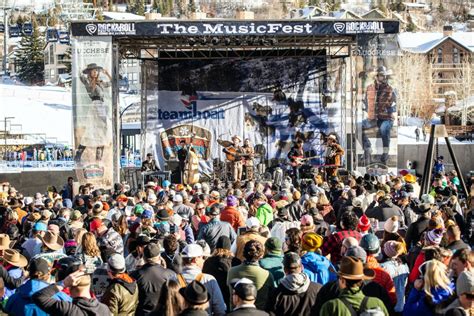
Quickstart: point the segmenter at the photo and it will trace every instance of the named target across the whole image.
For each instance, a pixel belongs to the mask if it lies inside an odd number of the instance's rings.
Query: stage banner
[[[330,80],[325,58],[290,58],[270,58],[178,61],[161,61],[158,66],[158,85],[148,84],[147,99],[146,151],[154,153],[162,169],[167,168],[167,164],[177,161],[177,151],[181,148],[180,142],[184,140],[186,144],[192,144],[200,160],[200,170],[210,174],[226,160],[222,149],[230,144],[233,135],[239,136],[243,140],[248,139],[256,152],[255,165],[264,163],[268,165],[287,167],[287,154],[296,139],[303,139],[306,156],[316,156],[311,162],[314,165],[324,164],[325,147],[324,142],[327,135],[333,132],[340,140],[345,138],[341,115],[340,99],[330,97],[331,84],[336,78]],[[150,76],[155,76],[151,66],[145,66]],[[154,78],[149,78],[148,82],[156,82]]]
[[[376,175],[385,174],[391,171],[396,171],[397,163],[397,131],[398,121],[397,108],[398,102],[397,98],[398,90],[395,82],[399,50],[396,35],[384,34],[386,35],[357,35],[357,46],[354,51],[357,80],[357,143],[358,167],[361,171]]]
[[[76,172],[78,180],[81,184],[92,183],[97,187],[108,188],[112,186],[113,176],[112,119],[112,37],[88,38],[75,37],[72,41],[73,50],[72,77],[73,101],[73,118]]]

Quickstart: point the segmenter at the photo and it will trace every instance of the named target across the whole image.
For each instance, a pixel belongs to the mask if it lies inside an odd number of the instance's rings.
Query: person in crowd
[[[257,290],[255,286],[251,280],[246,278],[238,279],[233,286],[232,297],[233,306],[235,306],[232,312],[231,312],[226,315],[239,316],[253,315],[258,316],[265,316],[269,314],[256,308],[255,303],[257,296]]]
[[[335,280],[336,276],[336,270],[329,260],[318,252],[323,242],[323,237],[315,233],[311,232],[303,235],[302,238],[302,250],[304,254],[302,255],[301,260],[302,264],[304,268],[304,272],[308,275],[311,281],[323,285],[330,281]]]
[[[273,210],[271,206],[267,203],[264,195],[260,193],[256,193],[253,198],[253,200],[252,207],[256,210],[255,213],[255,217],[259,220],[261,225],[266,227],[273,219]]]
[[[256,240],[260,242],[263,246],[268,238],[262,236],[259,232],[261,225],[260,221],[255,217],[249,217],[246,221],[245,225],[246,227],[246,231],[242,233],[237,237],[235,242],[232,244],[231,251],[234,253],[236,258],[241,261],[244,261],[243,251],[246,243],[251,240]]]
[[[11,315],[25,316],[30,315],[46,316],[48,314],[39,308],[40,307],[33,302],[32,297],[38,291],[48,286],[48,282],[50,278],[50,269],[47,261],[41,258],[31,260],[28,267],[29,279],[26,283],[20,286],[13,295],[9,297],[7,302],[4,308],[5,312]],[[70,302],[73,300],[68,295],[62,292],[58,292],[53,297],[55,300]]]
[[[161,296],[162,289],[167,280],[176,279],[176,275],[172,270],[164,268],[160,263],[162,262],[160,255],[160,246],[155,243],[148,243],[144,249],[144,258],[145,264],[130,275],[136,281],[138,288],[138,304],[136,307],[136,316],[147,315],[159,311],[159,300]]]
[[[173,198],[173,202],[174,206],[173,207],[173,211],[174,213],[179,215],[187,220],[187,222],[191,222],[191,219],[194,213],[194,210],[189,206],[183,203],[183,198],[182,194],[176,194]]]
[[[274,282],[274,286],[277,287],[280,281],[284,276],[283,266],[282,262],[283,260],[282,249],[282,245],[281,240],[275,237],[271,237],[266,240],[265,245],[265,255],[259,261],[259,266],[268,271],[272,274]]]
[[[211,298],[211,296],[206,287],[199,281],[193,280],[185,287],[180,289],[179,292],[183,297],[185,302],[185,308],[180,314],[180,316],[204,316],[208,315],[207,310],[209,306],[209,302]]]
[[[97,268],[103,264],[99,248],[96,241],[94,234],[87,232],[83,235],[81,244],[79,249],[75,255],[80,259],[86,270],[88,274],[92,274]]]
[[[301,259],[297,253],[289,252],[284,255],[283,263],[285,275],[276,289],[272,291],[266,305],[265,310],[271,315],[315,315],[315,304],[317,295],[321,287],[320,284],[310,281],[309,277],[303,272],[303,267]]]
[[[54,315],[109,315],[110,311],[108,307],[100,302],[96,299],[92,298],[90,289],[91,283],[91,277],[82,270],[77,270],[66,277],[64,280],[59,283],[52,284],[40,290],[33,295],[33,302],[44,311],[49,314]],[[72,302],[61,301],[55,298],[55,295],[66,288],[68,288],[71,294]]]
[[[434,259],[425,262],[419,269],[423,272],[420,274],[424,277],[415,280],[414,285],[407,298],[404,308],[403,315],[438,315],[454,298],[455,285],[450,280],[447,274],[447,268],[441,261]]]
[[[419,241],[422,233],[426,231],[428,227],[430,219],[430,213],[432,206],[430,203],[424,203],[420,205],[414,210],[420,215],[416,221],[409,225],[405,236],[405,240],[408,250],[412,249]]]
[[[251,279],[257,289],[257,296],[255,304],[257,308],[263,310],[265,307],[266,302],[269,297],[270,293],[274,287],[274,281],[271,273],[268,271],[260,267],[258,261],[263,257],[264,251],[264,246],[259,241],[251,240],[245,244],[243,254],[244,260],[241,264],[230,269],[227,276],[227,284],[232,291],[232,280],[246,278]]]
[[[211,249],[212,252],[216,247],[217,240],[222,236],[228,236],[233,243],[236,238],[236,234],[234,230],[231,225],[227,222],[221,221],[219,220],[220,210],[218,205],[213,205],[206,210],[206,215],[208,215],[210,219],[208,223],[202,226],[199,231],[197,238],[199,240],[204,239]]]
[[[238,200],[235,196],[231,195],[226,197],[226,206],[222,211],[220,215],[220,220],[223,221],[228,222],[234,229],[237,233],[239,227],[244,227],[245,224],[243,216],[239,210],[237,208],[238,204]]]
[[[469,271],[473,270],[474,258],[474,256],[470,250],[465,249],[461,249],[461,250],[456,251],[451,258],[450,266],[451,270],[452,278],[457,279],[461,273],[465,271]]]
[[[383,252],[387,259],[386,261],[380,264],[380,267],[386,271],[390,276],[393,280],[395,287],[397,300],[394,309],[395,312],[399,313],[403,312],[403,309],[405,301],[405,291],[407,284],[408,279],[409,271],[408,265],[400,259],[400,255],[402,255],[404,251],[404,245],[400,242],[391,240],[385,243],[383,247]]]
[[[31,234],[31,237],[24,241],[21,247],[23,249],[22,253],[24,254],[27,259],[30,259],[39,253],[41,249],[42,242],[40,237],[43,237],[47,230],[47,225],[41,222],[36,222],[33,226]],[[0,234],[0,246],[2,243],[1,239],[9,236]]]
[[[461,231],[458,225],[450,225],[447,229],[446,234],[448,245],[447,243],[446,248],[453,251],[454,252],[464,249],[470,250],[471,248],[469,245],[464,242],[461,238]]]
[[[216,248],[210,257],[205,260],[203,267],[202,272],[214,276],[217,281],[222,294],[226,305],[228,310],[230,310],[230,294],[229,289],[227,285],[227,274],[231,267],[240,264],[240,261],[234,257],[233,253],[230,250],[231,245],[230,240],[227,236],[221,236],[217,242]]]
[[[2,266],[4,268],[10,279],[20,280],[21,278],[25,277],[25,271],[22,269],[28,265],[28,260],[16,250],[12,249],[3,250],[2,262]],[[13,286],[8,286],[2,298],[5,300],[15,293],[15,289],[22,283],[17,283],[17,286],[11,287]],[[5,277],[2,278],[5,280]]]
[[[158,311],[152,314],[161,315],[179,316],[185,307],[185,303],[184,298],[179,291],[181,288],[180,284],[174,279],[169,279],[162,285],[161,292],[159,297],[158,306]]]
[[[446,316],[459,316],[472,315],[474,308],[474,273],[471,271],[463,271],[459,276],[456,281],[456,293],[458,298],[455,302],[455,306],[447,309],[445,313]]]
[[[104,221],[104,220],[97,219],[92,222],[91,221],[90,230],[91,233],[95,234],[99,248],[102,252],[103,249],[112,249],[118,253],[124,255],[124,249],[123,240],[121,236],[112,228],[114,227],[108,227]]]
[[[168,269],[170,269],[176,273],[181,273],[183,264],[182,259],[180,252],[180,245],[178,240],[175,235],[170,234],[163,238],[163,251],[161,252],[161,256],[165,262]]]
[[[101,302],[108,306],[112,314],[117,315],[135,315],[135,310],[138,303],[138,289],[137,284],[126,271],[125,263],[125,259],[122,254],[113,254],[108,260],[108,272],[111,279],[108,287],[101,300]]]
[[[343,240],[348,237],[355,237],[359,242],[362,237],[360,233],[356,231],[357,226],[359,221],[356,214],[350,211],[343,213],[340,222],[341,230],[334,233],[324,238],[323,244],[321,247],[321,251],[324,256],[330,255],[330,259],[333,264],[337,264],[341,259],[340,252]]]
[[[209,314],[220,315],[225,315],[226,306],[218,283],[214,276],[202,272],[204,261],[204,250],[199,244],[190,244],[184,248],[181,254],[183,258],[183,269],[182,274],[177,274],[177,279],[183,288],[184,287],[193,281],[197,281],[204,285],[210,295],[210,302],[208,308]]]
[[[383,302],[379,298],[365,296],[361,290],[364,280],[369,280],[375,278],[375,273],[372,269],[365,268],[361,260],[355,257],[349,256],[341,259],[340,269],[338,273],[339,277],[338,282],[341,293],[337,298],[332,299],[324,304],[321,308],[320,315],[349,315],[355,313],[355,309],[360,313],[372,310],[376,310],[388,316],[389,314]]]

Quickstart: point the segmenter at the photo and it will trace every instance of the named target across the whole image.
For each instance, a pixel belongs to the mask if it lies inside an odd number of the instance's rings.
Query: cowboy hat
[[[28,265],[28,260],[16,250],[10,249],[6,249],[3,254],[3,260],[8,263],[16,267],[20,267],[20,268],[24,267]]]
[[[10,249],[10,239],[9,235],[5,234],[0,234],[0,250]]]
[[[82,70],[83,74],[87,74],[91,72],[90,71],[95,69],[100,71],[101,69],[102,71],[103,67],[99,66],[95,63],[92,63],[87,65],[86,69]]]
[[[363,262],[358,258],[352,256],[348,256],[342,258],[338,275],[344,279],[353,280],[369,280],[375,278],[375,272],[371,269],[364,268]]]
[[[243,140],[237,135],[233,135],[235,136],[232,136],[231,140],[238,139],[239,143],[240,142]]]
[[[43,243],[46,247],[50,249],[55,251],[63,248],[64,244],[64,240],[57,233],[49,231],[47,231],[44,236],[38,236],[38,237]]]

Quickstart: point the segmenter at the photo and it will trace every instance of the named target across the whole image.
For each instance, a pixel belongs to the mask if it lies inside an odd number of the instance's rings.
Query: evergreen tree
[[[72,66],[72,52],[71,47],[69,44],[68,47],[65,52],[64,55],[64,59],[63,63],[66,67],[66,70],[68,74],[71,74]]]
[[[16,63],[18,76],[21,81],[28,84],[41,84],[44,80],[44,44],[39,32],[37,24],[35,19],[32,20],[33,32],[31,36],[23,36],[20,42],[20,47],[16,54]]]

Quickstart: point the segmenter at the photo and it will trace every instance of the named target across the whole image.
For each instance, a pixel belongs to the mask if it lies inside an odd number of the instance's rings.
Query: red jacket
[[[220,220],[223,221],[227,222],[233,227],[236,232],[239,227],[241,227],[246,226],[242,215],[235,207],[228,206],[221,212],[220,216]]]

